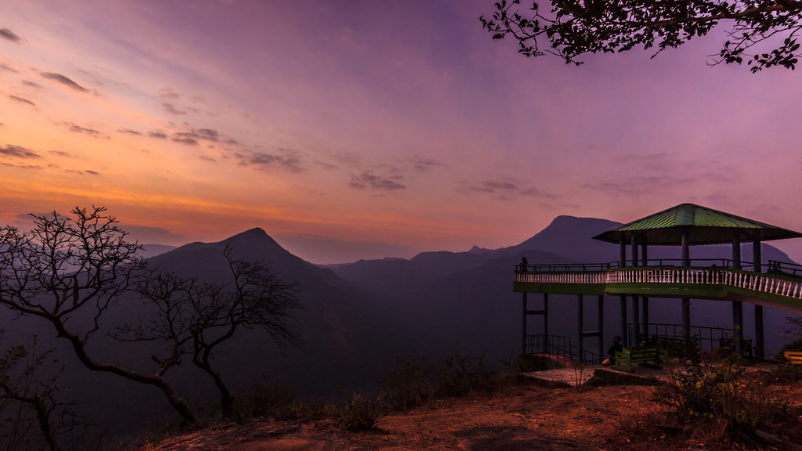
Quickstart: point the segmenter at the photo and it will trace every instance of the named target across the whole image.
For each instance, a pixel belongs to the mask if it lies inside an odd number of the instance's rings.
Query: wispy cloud
[[[0,71],[7,71],[15,73],[19,72],[18,71],[11,67],[5,64],[1,63],[0,64]]]
[[[165,102],[161,103],[161,104],[164,110],[169,113],[175,115],[186,115],[187,113],[186,111],[178,110],[173,104]]]
[[[196,139],[187,137],[180,137],[172,136],[171,139],[174,142],[192,146],[196,146],[198,145],[198,141]]]
[[[158,96],[165,99],[177,99],[181,96],[174,92],[170,89],[165,87],[158,90],[157,93]]]
[[[101,175],[97,172],[92,170],[67,170],[64,172],[73,173],[79,175],[90,175],[94,176]]]
[[[35,103],[27,99],[13,95],[8,95],[8,98],[14,101],[21,103],[28,104],[35,107]]]
[[[152,138],[161,139],[165,139],[169,136],[167,134],[160,130],[153,130],[148,132],[148,136]]]
[[[41,156],[35,152],[23,147],[12,145],[7,145],[4,147],[0,147],[0,155],[9,156],[19,158],[41,158]]]
[[[68,123],[69,131],[76,133],[80,133],[90,135],[99,138],[108,137],[98,130],[90,128],[83,127],[73,123]]]
[[[119,133],[130,134],[138,136],[140,136],[143,134],[142,133],[138,131],[125,128],[121,128],[116,131]]]
[[[89,92],[88,90],[71,79],[61,74],[49,72],[44,72],[40,74],[43,78],[55,81],[77,91],[82,92]]]
[[[425,158],[415,155],[411,158],[411,162],[415,171],[422,173],[427,172],[431,168],[442,164],[436,160],[429,158]]]
[[[6,28],[0,28],[0,38],[2,38],[18,43],[22,40],[20,37],[10,30]]]
[[[73,157],[70,153],[62,151],[54,150],[52,150],[48,153],[59,156],[64,157],[72,158]]]
[[[507,180],[501,180],[489,180],[468,186],[467,191],[479,193],[485,193],[497,195],[503,199],[510,199],[515,196],[523,196],[546,199],[556,199],[557,196],[553,194],[535,187],[531,187],[521,186],[518,182]]]
[[[23,80],[22,83],[23,85],[31,87],[38,89],[41,89],[42,87],[42,86],[34,82],[27,80]]]
[[[250,154],[234,153],[239,160],[239,165],[244,166],[252,166],[258,169],[266,171],[280,171],[294,173],[300,173],[304,171],[301,165],[301,156],[296,152],[289,149],[279,149],[279,154],[270,154],[262,152],[254,152]]]
[[[370,171],[366,171],[358,175],[352,174],[352,178],[349,187],[357,189],[364,189],[369,187],[375,190],[390,191],[405,189],[406,186],[395,181],[375,174]],[[399,177],[395,177],[396,179],[400,179]]]

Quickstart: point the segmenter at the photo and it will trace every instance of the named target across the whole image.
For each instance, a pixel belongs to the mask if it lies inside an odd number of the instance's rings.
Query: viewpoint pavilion
[[[603,334],[605,297],[617,297],[620,303],[621,333],[626,345],[639,344],[642,338],[655,336],[675,340],[702,333],[702,329],[716,329],[691,326],[690,299],[725,301],[732,304],[732,328],[716,338],[730,340],[739,356],[754,350],[756,358],[763,359],[765,352],[763,321],[763,308],[768,307],[802,315],[802,265],[769,260],[764,266],[761,256],[761,242],[802,237],[800,233],[693,204],[681,204],[595,236],[599,240],[619,245],[620,252],[618,261],[607,263],[518,265],[515,272],[514,291],[522,293],[523,313],[523,352],[550,352],[559,349],[583,362],[599,361],[604,354]],[[576,295],[578,300],[578,345],[571,345],[570,338],[548,335],[548,294]],[[682,323],[673,330],[650,328],[649,298],[681,298]],[[732,259],[692,259],[691,246],[731,243]],[[586,296],[597,296],[598,308],[597,331],[584,331],[584,304]],[[648,259],[649,246],[681,246],[681,259]],[[743,336],[743,301],[754,305],[754,344]],[[527,335],[527,318],[534,315],[543,316],[543,335]],[[531,293],[542,293],[542,309],[531,310],[526,296]],[[754,262],[746,262],[741,259],[741,243],[752,243]],[[598,337],[598,354],[585,349],[584,342],[587,337]],[[630,302],[631,326],[627,322],[628,298]]]

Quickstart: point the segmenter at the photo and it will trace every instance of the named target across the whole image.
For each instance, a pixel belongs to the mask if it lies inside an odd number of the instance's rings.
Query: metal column
[[[741,301],[732,301],[733,315],[733,324],[735,348],[735,352],[739,357],[743,357],[743,306]],[[733,235],[732,244],[732,249],[733,269],[739,270],[742,269],[740,246],[740,241],[737,230]]]
[[[649,334],[649,298],[645,296],[642,299],[642,307],[641,312],[643,328],[644,335],[648,338]],[[642,266],[648,266],[647,245],[647,237],[644,235],[642,238],[641,246]]]
[[[639,301],[639,297],[636,295],[632,295],[632,319],[633,341],[630,345],[633,346],[640,346],[640,324]],[[631,240],[632,266],[637,268],[638,264],[638,237],[633,232]]]
[[[627,296],[622,294],[620,297],[620,321],[621,319],[620,330],[621,344],[624,346],[629,346],[627,338]],[[620,255],[619,266],[623,269],[626,265],[626,241],[625,232],[620,232],[619,235]]]
[[[763,311],[763,307],[756,304],[754,309],[755,329],[756,358],[760,361],[765,359],[764,325]],[[760,231],[755,231],[753,239],[753,258],[754,266],[753,270],[756,272],[762,272],[762,257],[760,235]]]
[[[682,312],[683,330],[684,338],[690,338],[690,298],[682,298]],[[690,256],[689,252],[690,242],[690,232],[688,228],[682,230],[681,244],[682,246],[682,261],[684,267],[690,267]]]

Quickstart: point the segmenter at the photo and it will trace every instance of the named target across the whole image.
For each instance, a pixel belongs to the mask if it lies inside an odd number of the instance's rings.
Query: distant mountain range
[[[294,314],[303,342],[301,349],[279,348],[257,330],[245,331],[227,346],[216,361],[235,392],[248,389],[261,378],[289,381],[302,397],[321,397],[358,390],[377,390],[377,381],[396,366],[396,358],[443,358],[456,352],[477,354],[484,352],[491,363],[514,358],[520,351],[521,319],[521,295],[512,292],[513,270],[522,257],[533,263],[606,262],[618,260],[618,246],[590,239],[595,235],[621,225],[608,220],[558,216],[548,227],[518,245],[492,250],[475,247],[466,252],[423,252],[410,259],[388,258],[321,267],[310,263],[286,251],[262,229],[253,229],[216,243],[192,243],[171,250],[155,245],[145,245],[146,252],[167,251],[147,259],[151,267],[217,282],[229,271],[222,252],[228,245],[235,257],[261,261],[278,271],[285,280],[298,283],[304,309]],[[90,373],[80,368],[68,353],[63,353],[67,370],[64,377],[73,392],[92,395],[79,397],[87,410],[109,412],[115,410],[132,430],[157,422],[167,410],[158,394],[110,376]],[[123,352],[120,344],[107,340],[97,344],[95,350],[105,358],[148,369],[151,348],[128,344]],[[576,330],[576,301],[570,296],[552,296],[550,325],[552,329],[571,336]],[[182,392],[196,401],[214,395],[213,387],[187,364],[170,373]],[[693,323],[701,325],[730,325],[732,311],[727,302],[693,301]],[[132,298],[115,307],[103,320],[110,327],[127,322],[135,322],[152,315],[147,306]],[[9,315],[2,315],[0,326],[14,332],[14,336],[40,335],[46,346],[64,346],[49,332],[33,321],[11,322]],[[651,322],[680,322],[679,301],[654,299],[651,305]],[[785,338],[781,332],[786,314],[766,310],[767,345],[777,347]],[[618,298],[607,301],[605,311],[607,319],[605,343],[618,332]],[[692,258],[730,258],[729,246],[692,247]],[[650,258],[679,258],[679,248],[650,248]],[[788,256],[768,244],[763,244],[763,259],[789,261]],[[750,305],[745,307],[747,337],[752,331]],[[751,259],[751,245],[742,250],[744,260]],[[596,318],[591,310],[584,317]]]

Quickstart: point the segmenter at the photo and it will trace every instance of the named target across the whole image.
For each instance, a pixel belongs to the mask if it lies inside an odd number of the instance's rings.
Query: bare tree
[[[35,224],[31,232],[23,233],[11,226],[0,227],[0,303],[19,315],[38,318],[51,324],[58,336],[67,341],[81,363],[90,370],[111,373],[130,380],[158,388],[186,424],[196,424],[199,419],[173,385],[164,378],[165,373],[179,362],[179,355],[172,353],[166,358],[156,359],[157,367],[152,374],[145,374],[127,369],[118,365],[99,362],[88,353],[87,346],[100,330],[102,316],[126,293],[132,292],[145,273],[145,263],[136,253],[142,246],[127,239],[128,234],[117,226],[115,218],[106,214],[106,208],[94,207],[90,209],[74,208],[72,220],[54,212],[50,215],[32,215]]]
[[[87,417],[77,413],[74,402],[66,399],[66,390],[57,383],[59,375],[65,367],[53,356],[55,347],[40,353],[37,348],[38,340],[36,336],[31,336],[26,345],[20,344],[7,347],[0,357],[0,449],[8,450],[19,449],[29,449],[31,440],[41,439],[51,451],[85,448],[84,434],[90,426],[98,426]],[[0,337],[4,334],[0,330]]]
[[[230,281],[217,284],[200,282],[195,278],[182,278],[172,273],[155,273],[140,285],[139,291],[145,301],[156,307],[157,315],[144,326],[140,324],[136,326],[127,325],[118,329],[114,336],[120,341],[143,341],[162,340],[168,343],[175,355],[190,354],[193,363],[210,377],[219,391],[223,416],[228,417],[232,416],[235,397],[231,393],[218,370],[213,366],[214,352],[217,347],[231,338],[241,329],[260,329],[267,333],[273,342],[280,344],[298,345],[297,332],[289,325],[292,310],[299,307],[297,291],[294,284],[284,282],[281,277],[270,268],[260,262],[251,262],[234,258],[229,247],[222,252],[230,270]]]

